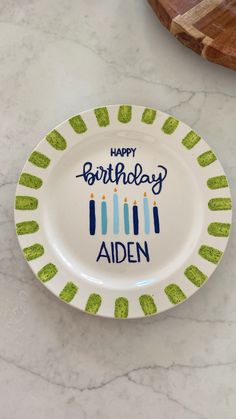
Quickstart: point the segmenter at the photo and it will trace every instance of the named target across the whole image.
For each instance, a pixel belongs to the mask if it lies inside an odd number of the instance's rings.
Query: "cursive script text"
[[[117,185],[122,182],[124,185],[129,184],[141,185],[142,184],[147,183],[151,185],[153,194],[157,195],[162,191],[163,182],[167,175],[167,168],[162,165],[157,165],[157,173],[148,174],[143,172],[142,164],[138,163],[135,164],[133,170],[126,172],[124,163],[120,162],[114,165],[110,163],[107,167],[99,166],[93,167],[92,162],[88,162],[84,163],[82,173],[75,176],[78,178],[83,178],[86,183],[91,186],[96,182],[100,181],[105,184],[112,183]]]

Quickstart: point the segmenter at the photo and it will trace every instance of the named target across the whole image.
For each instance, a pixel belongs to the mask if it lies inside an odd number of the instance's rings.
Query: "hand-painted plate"
[[[119,105],[100,108],[81,113],[64,122],[46,136],[32,153],[23,168],[16,191],[15,212],[16,230],[23,253],[31,268],[39,280],[60,299],[86,312],[108,317],[123,318],[137,318],[162,312],[185,300],[198,290],[214,271],[222,256],[227,244],[231,220],[231,199],[227,180],[221,165],[213,152],[202,138],[182,122],[158,110],[128,105]]]

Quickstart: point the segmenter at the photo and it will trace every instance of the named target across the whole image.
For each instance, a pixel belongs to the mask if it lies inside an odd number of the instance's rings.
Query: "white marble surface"
[[[163,419],[223,419],[236,419],[236,403],[235,393],[236,377],[236,243],[234,231],[222,263],[203,289],[188,301],[169,312],[153,318],[135,321],[115,321],[91,317],[62,304],[36,281],[23,259],[14,233],[13,214],[13,201],[17,179],[23,164],[31,150],[49,130],[72,114],[99,105],[125,102],[156,107],[174,114],[197,130],[209,143],[220,157],[231,183],[233,197],[236,192],[236,141],[235,137],[236,73],[228,69],[210,64],[182,46],[161,26],[144,0],[0,0],[0,116],[0,226],[0,419],[128,418]]]

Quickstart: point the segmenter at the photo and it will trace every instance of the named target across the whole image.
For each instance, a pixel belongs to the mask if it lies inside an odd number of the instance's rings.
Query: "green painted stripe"
[[[38,201],[37,198],[29,196],[16,196],[15,203],[15,209],[20,210],[33,210],[37,209],[38,205]]]
[[[230,224],[228,223],[212,222],[214,223],[209,224],[208,229],[208,233],[213,236],[220,237],[228,237],[230,232]]]
[[[23,252],[25,257],[27,261],[30,261],[39,257],[43,255],[44,253],[44,249],[42,245],[38,243],[36,243],[31,246],[23,249]]]
[[[217,159],[214,153],[210,150],[206,152],[205,152],[199,156],[198,156],[197,160],[200,166],[205,167],[211,164],[215,161],[217,160]]]
[[[62,290],[59,295],[60,299],[62,299],[64,301],[68,302],[68,303],[72,301],[72,300],[75,296],[78,290],[78,287],[72,282],[68,282]]]
[[[169,135],[173,133],[176,129],[178,127],[179,121],[173,117],[168,117],[165,121],[162,127],[162,130],[164,133]]]
[[[43,267],[38,273],[37,275],[41,282],[46,282],[53,278],[57,273],[58,271],[56,267],[53,263],[49,263]]]
[[[37,222],[35,221],[24,221],[26,222],[21,222],[16,224],[16,232],[18,235],[31,234],[36,232],[39,230],[39,226]]]
[[[210,178],[207,180],[207,184],[208,188],[213,189],[218,189],[226,187],[228,187],[228,182],[226,176],[222,175],[223,176],[218,176]]]
[[[95,115],[99,126],[101,127],[105,127],[109,125],[110,124],[109,115],[108,111],[106,107],[102,107],[94,110]]]
[[[189,132],[188,132],[186,136],[182,139],[182,143],[187,149],[191,149],[200,141],[201,137],[198,135],[192,130]]]
[[[127,318],[128,316],[128,310],[129,304],[128,299],[123,297],[120,297],[115,300],[115,307],[114,316],[117,318]]]
[[[77,115],[69,119],[69,122],[74,131],[78,134],[81,134],[87,131],[87,127],[84,121],[80,115]]]
[[[20,184],[27,187],[35,189],[39,189],[42,185],[43,183],[42,179],[36,176],[26,173],[22,173],[19,180],[19,184]]]
[[[156,117],[156,110],[148,108],[146,108],[143,112],[141,120],[144,123],[149,124],[153,124],[154,121]]]
[[[232,208],[232,202],[230,198],[214,198],[210,200],[209,199],[208,205],[209,209],[213,211],[224,210],[231,210]]]
[[[199,255],[210,262],[217,264],[221,258],[221,257],[223,254],[223,252],[217,249],[206,245],[202,245],[199,250]]]
[[[207,278],[207,276],[196,267],[197,266],[192,265],[188,267],[187,267],[184,273],[187,278],[196,286],[199,287],[204,283]]]
[[[101,305],[102,299],[100,295],[94,293],[89,296],[85,309],[85,311],[91,313],[96,314],[98,311]]]
[[[66,141],[64,138],[58,131],[54,130],[53,131],[49,133],[46,137],[46,139],[51,146],[58,150],[62,151],[66,149],[67,145]]]
[[[169,299],[172,304],[178,304],[186,299],[186,297],[182,290],[180,289],[178,285],[174,284],[169,284],[164,290]]]
[[[149,295],[143,295],[139,297],[139,299],[140,305],[145,315],[149,315],[154,314],[157,312],[157,308],[153,298]]]
[[[132,107],[129,105],[122,105],[119,107],[118,116],[118,120],[122,123],[126,123],[130,122],[130,121],[132,117]]]
[[[37,151],[33,151],[31,155],[28,160],[33,164],[38,167],[43,168],[47,168],[50,163],[50,159],[48,157],[41,153]]]

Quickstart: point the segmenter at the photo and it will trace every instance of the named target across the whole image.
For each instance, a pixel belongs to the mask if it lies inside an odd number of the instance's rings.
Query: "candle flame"
[[[114,188],[114,192],[117,192],[117,188]]]
[[[135,201],[134,199],[134,205],[138,204],[137,203],[136,199]]]
[[[156,201],[154,201],[153,204],[155,207],[157,205]]]
[[[106,198],[105,194],[104,196],[103,194],[102,199],[105,200]]]
[[[90,197],[93,198],[94,196],[93,192],[92,194],[91,192]]]
[[[124,200],[125,204],[127,201],[127,197],[125,197]]]
[[[144,191],[144,197],[148,196],[147,195],[146,191],[145,193]]]

